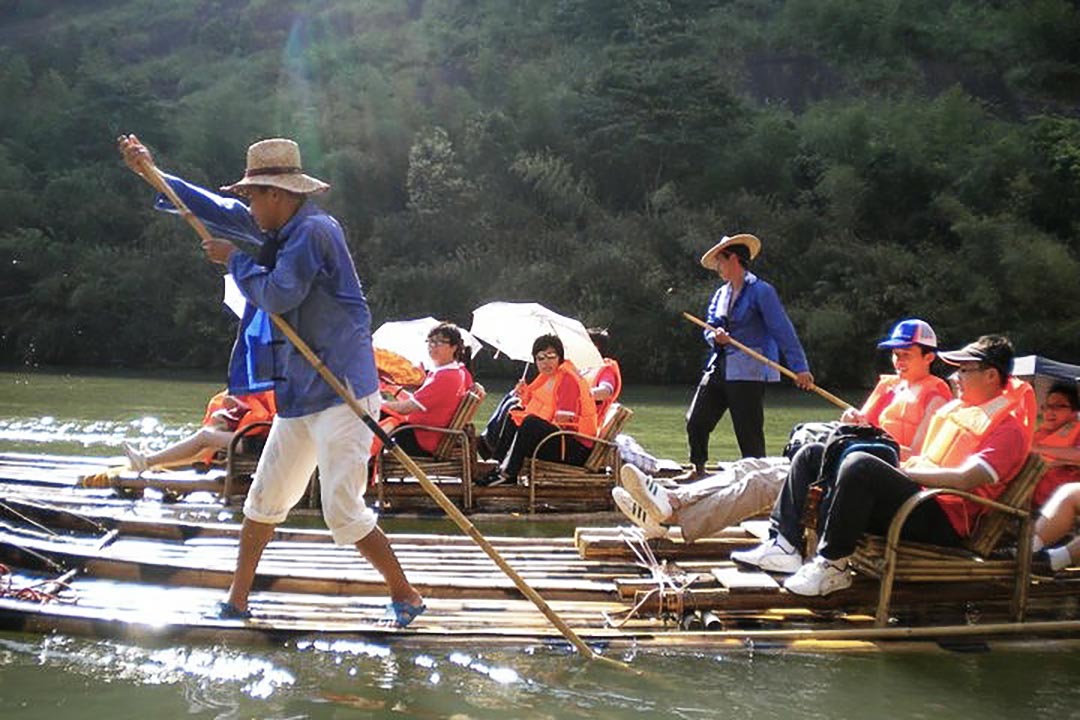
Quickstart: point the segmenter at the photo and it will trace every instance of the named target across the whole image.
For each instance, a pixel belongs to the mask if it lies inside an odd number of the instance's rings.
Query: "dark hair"
[[[565,353],[563,344],[561,340],[557,335],[551,334],[545,334],[535,339],[532,348],[532,354],[534,358],[540,351],[550,348],[554,349],[558,356],[560,364],[565,360]]]
[[[593,327],[588,329],[588,334],[593,343],[602,357],[607,357],[610,338],[609,331],[605,328]]]
[[[454,348],[454,359],[469,369],[472,357],[472,350],[464,341],[460,330],[455,324],[447,322],[442,322],[430,330],[427,336],[428,340],[438,337],[445,341]]]
[[[1065,397],[1072,410],[1076,411],[1080,410],[1080,394],[1077,389],[1076,383],[1072,383],[1061,381],[1057,381],[1047,390],[1047,395],[1054,394],[1059,394]]]
[[[1004,388],[1010,378],[1013,367],[1014,349],[1008,338],[1001,335],[983,335],[974,343],[982,354],[981,363],[998,371],[1000,387]]]
[[[739,260],[740,264],[743,268],[747,268],[751,262],[750,251],[749,247],[744,244],[741,243],[727,246],[722,252],[729,255],[735,256]]]

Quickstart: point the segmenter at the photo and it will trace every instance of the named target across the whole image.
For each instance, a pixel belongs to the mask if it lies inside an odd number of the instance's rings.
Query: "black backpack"
[[[827,441],[832,432],[841,425],[837,420],[827,422],[805,422],[794,425],[789,435],[789,439],[783,450],[782,454],[789,459],[793,459],[796,453],[805,445],[813,443],[823,443]]]
[[[808,529],[818,531],[822,526],[835,485],[836,476],[842,462],[851,452],[858,451],[870,453],[894,467],[899,467],[900,445],[885,431],[869,425],[841,425],[837,424],[824,441],[825,447],[817,479],[811,486],[803,509],[802,524]]]
[[[894,467],[898,467],[900,459],[900,448],[895,439],[882,429],[867,425],[839,425],[830,434],[825,442],[825,448],[818,477],[818,483],[832,488],[841,463],[851,452],[860,451],[874,455]]]

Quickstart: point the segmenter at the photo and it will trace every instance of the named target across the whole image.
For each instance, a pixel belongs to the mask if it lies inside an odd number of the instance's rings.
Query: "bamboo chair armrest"
[[[423,425],[408,424],[395,427],[387,435],[392,439],[398,433],[407,429],[431,431],[439,434],[453,436],[457,445],[461,447],[463,454],[468,454],[469,448],[469,437],[467,432],[463,429],[457,429]],[[389,448],[385,445],[379,454],[389,454]],[[440,460],[445,458],[436,454],[432,454],[431,457]],[[438,449],[438,443],[435,448]]]
[[[900,535],[903,527],[911,513],[920,505],[930,499],[942,494],[955,495],[992,509],[1004,512],[1022,520],[1030,516],[1029,511],[1017,508],[968,492],[951,488],[932,488],[923,490],[910,497],[901,505],[890,524],[886,546],[888,550],[894,550],[899,543]]]
[[[610,446],[615,446],[614,442],[596,436],[592,436],[572,430],[559,430],[548,435],[541,439],[532,453],[531,458],[534,462],[540,459],[537,454],[542,446],[554,439],[560,437],[569,436]]]
[[[387,434],[391,437],[406,429],[421,430],[450,435],[461,436],[466,434],[464,430],[442,427],[424,425],[405,424],[396,427]]]
[[[232,437],[227,447],[227,459],[230,460],[237,454],[239,445],[242,440],[258,431],[271,427],[272,421],[259,421],[254,422],[235,432]]]

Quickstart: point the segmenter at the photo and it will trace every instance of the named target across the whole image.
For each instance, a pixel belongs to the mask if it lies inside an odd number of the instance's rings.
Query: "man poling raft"
[[[793,377],[799,388],[810,389],[814,384],[802,346],[773,286],[758,277],[747,268],[760,251],[761,241],[750,233],[724,237],[700,258],[702,266],[717,273],[725,282],[714,294],[709,304],[704,339],[711,352],[687,414],[686,429],[694,478],[703,477],[708,454],[709,435],[729,409],[742,458],[766,456],[763,401],[765,383],[780,380],[774,364],[780,353],[795,370]],[[763,365],[746,351],[747,345],[774,363]]]
[[[221,617],[245,620],[252,616],[246,606],[258,561],[274,530],[274,524],[248,517],[248,506],[256,492],[264,466],[280,484],[289,483],[288,495],[279,492],[274,517],[283,520],[302,494],[311,470],[330,456],[316,448],[325,432],[328,445],[343,443],[347,462],[332,469],[348,475],[338,493],[322,486],[324,515],[337,542],[366,524],[369,528],[353,543],[390,585],[392,602],[387,606],[388,619],[401,628],[426,609],[418,592],[409,584],[385,535],[376,527],[374,514],[361,502],[366,480],[366,461],[372,436],[377,434],[453,521],[473,539],[518,588],[583,656],[626,668],[626,664],[594,653],[521,577],[379,426],[373,416],[379,405],[370,336],[370,316],[339,224],[307,200],[307,195],[326,190],[330,186],[302,173],[299,148],[292,140],[276,139],[258,142],[249,147],[245,178],[223,190],[245,195],[251,204],[250,208],[174,178],[165,179],[155,167],[148,150],[132,135],[118,138],[119,149],[127,165],[163,194],[195,229],[210,260],[230,266],[244,295],[255,305],[264,304],[272,323],[290,343],[278,342],[276,360],[286,382],[292,372],[301,382],[289,386],[289,394],[279,390],[279,411],[248,495],[237,566],[228,600],[218,605]],[[357,376],[345,375],[349,388],[278,312],[285,311],[298,321],[306,303],[319,303],[302,314],[306,325],[329,345],[352,341],[345,354],[330,359]],[[219,227],[236,236],[263,241],[259,259],[270,258],[274,267],[260,266],[228,241],[212,237],[201,216],[191,211],[180,191]],[[328,499],[348,505],[362,517],[343,528],[325,510]],[[290,442],[305,448],[300,458],[283,456],[281,446]],[[339,417],[342,401],[362,423],[348,423]],[[309,468],[300,482],[284,475],[301,464]],[[359,477],[364,481],[350,493],[348,483]],[[337,320],[340,327],[326,328],[327,315]],[[358,388],[368,392],[362,403],[353,393]],[[325,410],[312,410],[311,402],[324,405]],[[296,416],[298,423],[286,423],[284,419]],[[335,301],[345,307],[326,307]],[[275,433],[285,424],[295,426]],[[338,332],[326,339],[326,330]]]

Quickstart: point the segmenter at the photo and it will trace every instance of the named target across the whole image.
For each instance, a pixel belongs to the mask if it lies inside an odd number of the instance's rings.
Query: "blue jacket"
[[[714,294],[709,304],[706,319],[711,326],[724,328],[736,340],[774,361],[778,361],[781,352],[788,368],[795,372],[809,371],[809,367],[802,346],[773,286],[747,271],[741,293],[737,296],[729,318],[722,318],[723,309],[727,307],[732,289],[729,283],[723,284]],[[718,352],[725,352],[725,379],[776,382],[781,378],[779,372],[730,345],[716,345],[711,332],[703,331],[704,340],[711,350],[706,369],[712,369]]]
[[[273,270],[259,265],[245,252],[235,252],[229,259],[228,268],[249,304],[280,316],[304,339],[331,372],[361,397],[377,391],[378,383],[371,338],[371,315],[340,224],[309,200],[277,233],[280,244]],[[269,357],[261,364],[274,382],[278,413],[284,417],[297,417],[317,412],[344,402],[275,326]],[[260,231],[244,204],[168,176],[169,184],[215,236],[258,243],[272,236]]]

